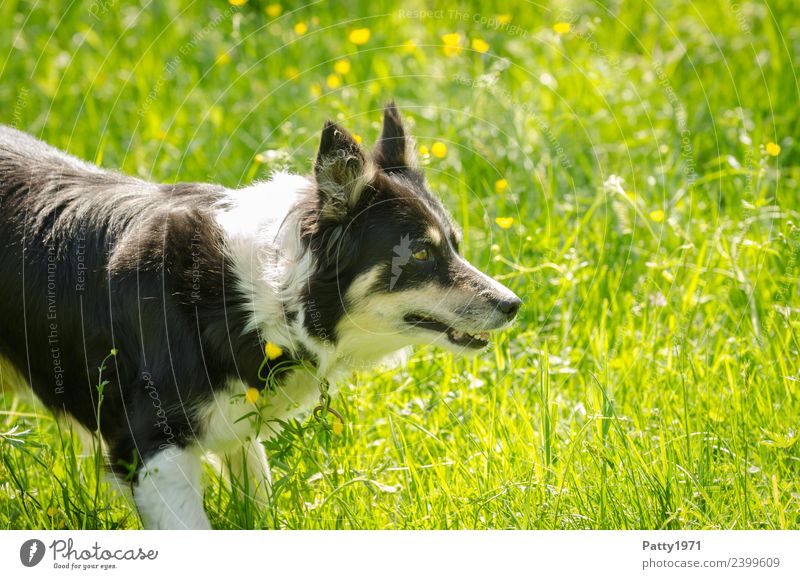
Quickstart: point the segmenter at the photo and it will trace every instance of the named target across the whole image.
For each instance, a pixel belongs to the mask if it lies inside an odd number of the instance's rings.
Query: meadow
[[[393,97],[410,123],[429,182],[464,229],[464,254],[526,300],[516,326],[473,359],[430,348],[419,349],[405,367],[358,373],[345,382],[335,406],[346,418],[341,434],[310,423],[292,425],[268,447],[275,485],[272,505],[257,505],[208,468],[205,502],[215,528],[323,529],[800,529],[800,309],[799,116],[800,17],[792,0],[522,3],[460,2],[429,9],[421,2],[295,3],[284,1],[130,2],[111,0],[56,2],[4,0],[0,5],[0,119],[82,158],[157,182],[212,181],[240,187],[282,168],[308,173],[324,119],[336,119],[370,145],[379,134],[381,105]],[[38,403],[5,391],[0,406],[0,528],[139,528],[136,512],[103,479],[101,458]]]

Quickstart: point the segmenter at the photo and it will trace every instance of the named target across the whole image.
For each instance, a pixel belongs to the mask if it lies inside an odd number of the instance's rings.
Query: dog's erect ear
[[[322,211],[327,218],[342,218],[357,205],[363,191],[373,175],[370,163],[354,138],[344,129],[332,121],[326,121],[322,133],[314,168],[316,179],[322,200]]]
[[[398,171],[415,166],[415,159],[413,139],[407,133],[399,111],[394,102],[390,101],[384,108],[383,115],[383,126],[381,135],[376,145],[374,155],[377,165],[386,172]]]

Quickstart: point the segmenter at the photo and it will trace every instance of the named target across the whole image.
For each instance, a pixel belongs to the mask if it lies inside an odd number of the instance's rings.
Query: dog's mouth
[[[444,334],[451,343],[458,346],[479,349],[486,347],[489,342],[490,336],[489,332],[468,333],[463,331],[458,330],[442,322],[421,314],[408,314],[403,318],[406,323],[415,327]]]

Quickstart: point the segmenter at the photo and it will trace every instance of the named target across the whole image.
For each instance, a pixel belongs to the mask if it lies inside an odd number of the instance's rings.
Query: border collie
[[[460,352],[485,348],[491,331],[508,327],[522,302],[513,292],[471,266],[459,253],[460,232],[414,163],[414,145],[393,102],[384,108],[382,133],[374,149],[367,153],[339,124],[325,123],[311,177],[277,173],[269,181],[234,190],[211,184],[155,184],[90,165],[9,127],[0,128],[0,354],[51,410],[70,416],[103,439],[113,469],[129,477],[133,498],[146,529],[210,528],[202,503],[201,460],[206,451],[234,458],[236,473],[250,477],[268,498],[270,473],[261,440],[275,432],[276,423],[306,417],[342,375],[402,354],[412,345],[434,343]],[[101,397],[96,370],[105,362],[104,385]],[[259,389],[258,404],[253,406],[252,388]]]

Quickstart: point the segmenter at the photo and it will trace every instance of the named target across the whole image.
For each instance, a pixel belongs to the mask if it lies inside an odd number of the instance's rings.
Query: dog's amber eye
[[[423,248],[413,253],[412,256],[415,259],[419,261],[429,261],[431,258],[431,254],[428,248]]]

